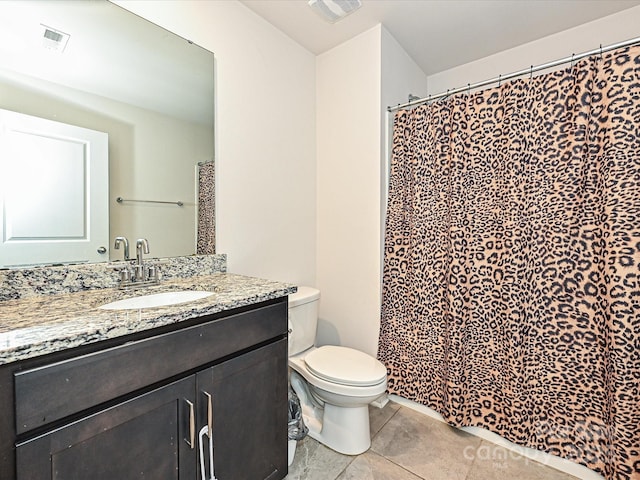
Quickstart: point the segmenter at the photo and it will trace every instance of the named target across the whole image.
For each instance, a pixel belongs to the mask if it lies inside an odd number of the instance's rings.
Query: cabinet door
[[[209,450],[208,436],[200,436],[204,441],[203,455],[198,467],[205,470],[205,478],[211,478],[211,469],[217,480],[243,480],[282,479],[287,473],[287,343],[284,339],[222,363],[203,372],[197,374],[199,432],[207,431],[207,421],[212,425],[212,444]],[[210,450],[213,457],[213,469],[210,463]]]
[[[109,408],[17,445],[16,454],[18,480],[79,480],[180,479],[194,479],[196,474],[196,449],[190,446],[192,431],[194,439],[192,444],[195,448],[195,421],[190,426],[190,419],[195,417],[195,405],[191,408],[195,390],[195,377],[191,376]]]

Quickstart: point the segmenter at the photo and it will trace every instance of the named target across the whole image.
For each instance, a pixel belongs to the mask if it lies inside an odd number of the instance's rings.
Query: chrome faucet
[[[151,264],[146,264],[142,255],[150,253],[148,240],[144,238],[136,240],[136,260],[129,259],[129,243],[125,237],[116,237],[115,249],[119,249],[120,244],[124,245],[124,255],[127,262],[124,266],[114,264],[113,267],[119,271],[120,282],[119,283],[119,288],[128,288],[149,285],[158,284],[160,280],[160,266],[163,262],[154,262]]]
[[[143,260],[143,254],[149,254],[149,247],[148,240],[144,238],[136,240],[136,258],[135,273],[135,277],[137,281],[148,281],[147,274],[148,270]]]
[[[130,256],[129,243],[127,238],[122,236],[119,236],[115,238],[114,248],[117,249],[121,248],[120,247],[120,243],[124,245],[124,260],[126,261],[130,260]]]

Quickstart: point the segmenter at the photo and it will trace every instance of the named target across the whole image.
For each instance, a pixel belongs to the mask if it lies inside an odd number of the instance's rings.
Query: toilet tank
[[[289,344],[289,355],[295,355],[313,346],[315,342],[318,316],[318,308],[320,291],[311,287],[299,286],[297,292],[288,296],[288,315],[290,333],[288,338]]]

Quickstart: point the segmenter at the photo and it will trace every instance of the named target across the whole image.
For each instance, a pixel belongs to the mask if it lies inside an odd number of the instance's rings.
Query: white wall
[[[317,57],[317,186],[318,192],[317,285],[321,292],[318,344],[338,344],[375,352],[377,339],[376,322],[379,316],[380,182],[380,118],[381,26],[379,25]]]
[[[315,57],[236,0],[171,0],[156,2],[133,0],[117,0],[116,3],[214,52],[216,75],[216,100],[217,252],[228,254],[228,271],[309,285],[315,284],[316,214],[315,114]]]
[[[623,11],[523,45],[429,76],[429,94],[435,94],[465,85],[497,77],[501,75],[528,68],[529,66],[543,64],[583,52],[637,37],[640,33],[638,26],[640,22],[640,5]]]
[[[318,344],[338,344],[357,348],[373,355],[377,352],[380,306],[383,192],[386,164],[386,103],[404,102],[412,88],[426,90],[426,77],[384,28],[379,25],[317,57],[317,106],[318,218],[317,285],[321,292]]]

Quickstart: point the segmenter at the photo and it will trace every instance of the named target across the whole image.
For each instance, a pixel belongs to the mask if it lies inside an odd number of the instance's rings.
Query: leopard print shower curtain
[[[603,474],[608,479],[640,479],[640,47],[630,47],[591,57],[559,71],[514,81],[493,88],[398,112],[395,118],[386,231],[379,357],[388,367],[389,392],[439,411],[451,425],[484,427],[518,444],[570,459]]]

